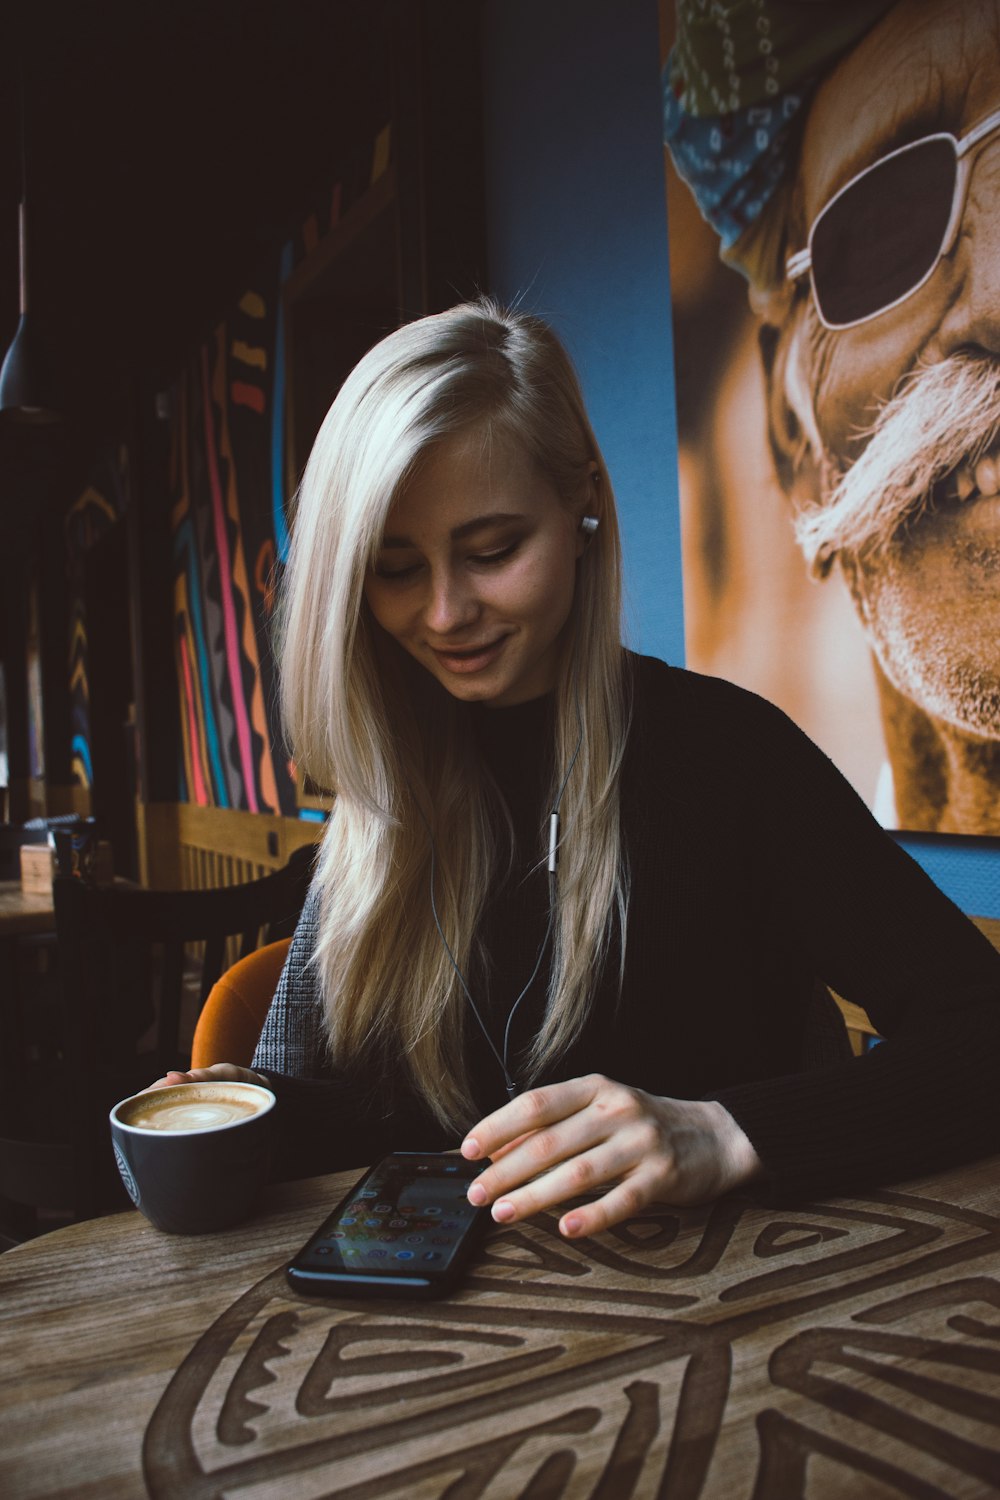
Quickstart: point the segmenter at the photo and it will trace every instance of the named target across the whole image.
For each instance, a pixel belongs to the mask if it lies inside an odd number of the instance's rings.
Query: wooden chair
[[[204,1068],[220,1061],[249,1066],[292,940],[285,939],[264,946],[242,958],[222,975],[212,989],[199,1015],[192,1044],[191,1067]]]
[[[180,1027],[186,986],[193,991],[193,1008],[200,1009],[226,963],[227,942],[234,938],[241,957],[253,951],[261,940],[290,937],[308,889],[314,850],[297,850],[284,869],[245,884],[203,891],[157,891],[119,886],[99,890],[73,878],[57,878],[54,887],[57,959],[61,983],[60,1056],[41,1067],[7,1068],[0,1100],[0,1204],[23,1205],[31,1214],[62,1207],[71,1218],[87,1217],[103,1208],[128,1206],[115,1174],[106,1115],[117,1100],[141,1089],[170,1068],[190,1064]],[[202,948],[200,968],[191,960],[192,944]]]
[[[881,1038],[864,1009],[857,1005],[845,1000],[831,991],[845,1024],[853,1053],[858,1056]],[[970,919],[989,940],[995,949],[1000,950],[1000,919],[970,915]]]

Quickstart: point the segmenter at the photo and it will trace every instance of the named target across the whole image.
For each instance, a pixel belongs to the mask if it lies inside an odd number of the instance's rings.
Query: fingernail
[[[467,1195],[468,1201],[475,1206],[482,1206],[486,1201],[487,1195],[485,1190],[479,1183],[475,1183],[470,1186]]]
[[[561,1229],[564,1235],[571,1236],[577,1234],[583,1226],[581,1219],[574,1215],[567,1215],[562,1222]]]
[[[467,1159],[477,1159],[481,1154],[479,1143],[475,1138],[470,1136],[466,1138],[461,1147],[461,1154]]]
[[[510,1202],[505,1200],[501,1200],[494,1204],[492,1211],[492,1216],[495,1221],[503,1223],[511,1221],[515,1217],[516,1211],[515,1206]]]

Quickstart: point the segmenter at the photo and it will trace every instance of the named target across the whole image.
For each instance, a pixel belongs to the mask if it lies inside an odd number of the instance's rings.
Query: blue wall
[[[555,326],[574,359],[621,509],[627,568],[629,641],[636,649],[680,663],[684,660],[672,342],[658,80],[658,16],[656,0],[572,0],[568,3],[493,0],[486,10],[486,137],[491,291],[545,317]]]
[[[684,654],[673,356],[663,163],[660,128],[658,5],[649,0],[489,0],[485,14],[486,139],[491,289],[501,300],[519,303],[553,322],[574,358],[620,505],[625,540],[631,645],[679,664]],[[943,890],[967,911],[1000,917],[1000,848],[988,842],[911,837],[901,840]]]

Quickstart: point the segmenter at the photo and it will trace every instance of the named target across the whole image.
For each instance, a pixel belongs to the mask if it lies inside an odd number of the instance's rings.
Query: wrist
[[[707,1106],[713,1112],[720,1152],[720,1162],[724,1179],[721,1191],[728,1191],[747,1184],[763,1175],[763,1165],[749,1137],[730,1112],[719,1101],[706,1101]]]

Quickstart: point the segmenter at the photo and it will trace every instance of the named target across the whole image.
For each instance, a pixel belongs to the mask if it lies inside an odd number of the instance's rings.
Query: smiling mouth
[[[996,442],[974,463],[966,459],[934,486],[933,498],[936,505],[964,506],[981,499],[994,499],[1000,495],[1000,442]]]
[[[472,672],[481,669],[492,662],[500,652],[508,637],[503,635],[492,641],[471,646],[446,648],[432,647],[432,651],[437,660],[449,670],[460,672]]]

